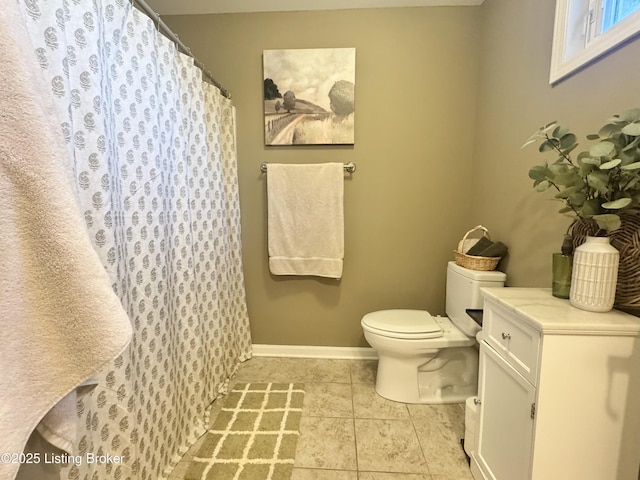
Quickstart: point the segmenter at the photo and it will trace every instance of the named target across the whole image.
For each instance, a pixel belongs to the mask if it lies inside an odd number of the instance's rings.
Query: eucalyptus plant
[[[621,214],[638,208],[640,204],[640,107],[609,118],[597,134],[587,135],[587,139],[593,142],[589,149],[575,154],[578,145],[576,135],[567,128],[554,121],[538,129],[524,144],[523,148],[532,143],[540,142],[539,151],[556,153],[556,160],[535,166],[529,170],[529,176],[533,181],[534,187],[539,193],[551,189],[556,191],[555,197],[566,205],[558,212],[574,216],[583,221],[592,223],[597,233],[607,235],[621,227]]]

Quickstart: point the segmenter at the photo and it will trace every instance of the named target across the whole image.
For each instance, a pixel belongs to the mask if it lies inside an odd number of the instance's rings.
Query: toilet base
[[[452,347],[439,349],[427,354],[423,353],[419,356],[412,358],[383,355],[379,357],[376,385],[376,392],[381,396],[390,400],[404,403],[429,404],[462,403],[469,397],[477,394],[478,354],[476,346]]]

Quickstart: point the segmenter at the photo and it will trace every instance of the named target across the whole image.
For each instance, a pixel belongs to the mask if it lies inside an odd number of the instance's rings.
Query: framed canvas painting
[[[264,107],[265,145],[345,145],[354,144],[355,92],[355,48],[328,48],[324,49],[301,49],[263,50]]]

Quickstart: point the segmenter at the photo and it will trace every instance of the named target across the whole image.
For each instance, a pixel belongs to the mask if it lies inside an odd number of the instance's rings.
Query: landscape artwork
[[[263,57],[265,145],[345,145],[354,144],[354,127],[355,105],[354,99],[355,81],[355,48],[329,48],[325,49],[298,49],[264,50]]]

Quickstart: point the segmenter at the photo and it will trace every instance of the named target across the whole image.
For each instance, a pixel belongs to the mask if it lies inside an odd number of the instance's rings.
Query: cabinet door
[[[535,401],[535,388],[490,347],[486,342],[480,342],[479,398],[481,402],[478,435],[477,459],[485,475],[492,480],[530,480],[531,469],[533,430],[532,407]]]

